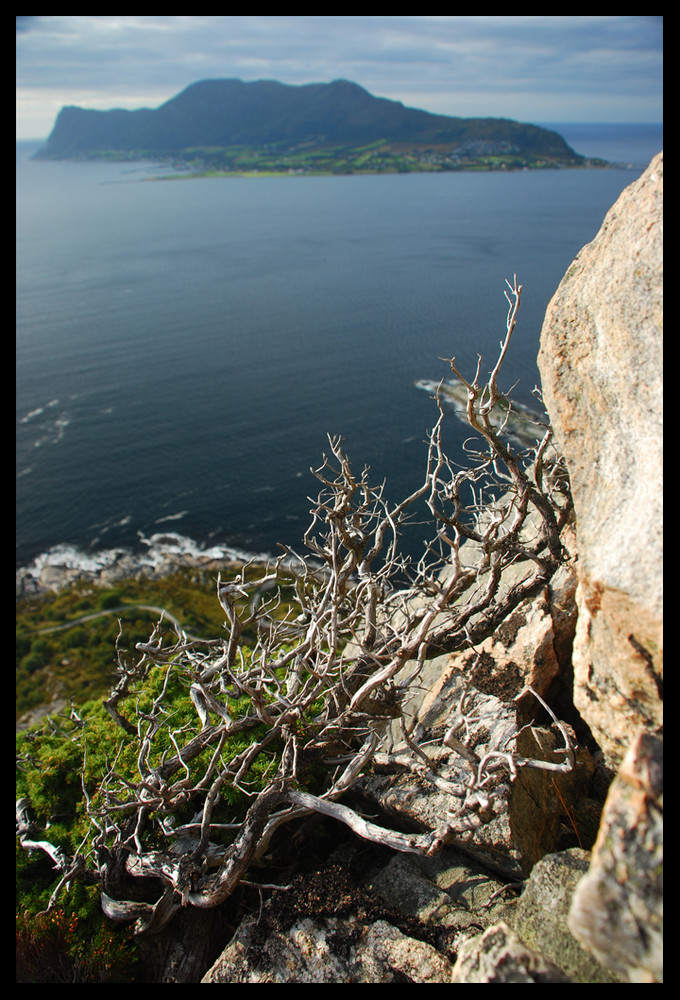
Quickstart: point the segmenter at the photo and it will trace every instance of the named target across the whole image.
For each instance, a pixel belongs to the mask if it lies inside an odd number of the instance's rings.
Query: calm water
[[[395,499],[419,483],[425,455],[424,435],[435,419],[434,404],[413,382],[448,375],[440,358],[454,355],[472,373],[478,351],[491,363],[505,323],[504,279],[516,272],[525,289],[519,328],[503,382],[527,403],[538,377],[535,361],[544,309],[576,252],[595,235],[608,208],[658,149],[630,133],[624,161],[639,164],[626,170],[512,173],[160,181],[151,165],[30,162],[23,147],[17,156],[17,566],[56,546],[69,544],[82,553],[118,546],[138,547],[141,539],[171,530],[201,546],[221,545],[254,552],[273,552],[278,541],[299,546],[316,484],[308,469],[319,464],[328,433],[341,434],[357,467],[368,463]],[[561,128],[579,152],[607,157],[605,130],[584,149]],[[460,443],[463,430],[451,419],[451,448]]]

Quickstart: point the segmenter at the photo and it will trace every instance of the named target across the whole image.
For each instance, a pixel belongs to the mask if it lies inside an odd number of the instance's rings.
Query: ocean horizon
[[[17,568],[49,561],[91,566],[122,549],[153,560],[163,548],[230,559],[276,555],[278,542],[300,549],[316,484],[310,469],[320,466],[329,433],[342,435],[350,459],[359,470],[367,463],[394,501],[412,490],[425,473],[426,433],[437,418],[433,401],[416,384],[450,376],[444,358],[455,355],[464,370],[474,372],[478,353],[491,366],[506,324],[505,281],[516,275],[524,287],[522,309],[502,383],[525,405],[535,405],[538,340],[545,308],[575,254],[595,236],[609,207],[662,147],[660,126],[553,125],[578,152],[623,165],[619,169],[239,179],[197,179],[169,184],[152,181],[168,169],[151,164],[31,161],[37,143],[17,143]],[[447,425],[450,452],[462,448],[465,432],[452,413]],[[417,525],[408,544],[419,545]]]

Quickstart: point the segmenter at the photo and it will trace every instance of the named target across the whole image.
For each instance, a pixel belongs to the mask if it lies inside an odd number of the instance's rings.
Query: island
[[[169,163],[188,175],[257,174],[334,174],[537,169],[609,165],[577,154],[558,133],[542,127],[501,118],[465,118],[440,115],[404,106],[401,102],[373,96],[361,86],[345,80],[296,86],[266,80],[247,82],[236,79],[210,79],[196,82],[156,109],[98,111],[76,107],[62,107],[49,137],[34,159],[87,159],[148,160]]]

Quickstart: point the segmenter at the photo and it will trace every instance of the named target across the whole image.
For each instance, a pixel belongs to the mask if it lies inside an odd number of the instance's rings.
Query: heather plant
[[[32,915],[27,911],[16,917],[16,982],[24,983],[109,983],[134,981],[136,961],[135,948],[129,932],[102,921],[83,920],[74,912],[61,908]]]

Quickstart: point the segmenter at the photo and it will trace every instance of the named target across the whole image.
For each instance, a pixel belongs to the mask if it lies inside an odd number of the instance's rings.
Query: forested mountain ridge
[[[98,111],[74,107],[62,107],[50,136],[36,157],[41,158],[80,158],[114,152],[135,154],[174,155],[194,150],[248,148],[264,151],[299,149],[316,150],[331,147],[377,145],[396,153],[412,150],[446,151],[462,158],[505,155],[543,160],[565,165],[586,164],[584,158],[575,153],[557,132],[507,119],[450,117],[406,107],[401,102],[375,97],[355,83],[342,80],[326,83],[292,86],[269,80],[246,82],[236,79],[213,79],[196,82],[156,109]]]

